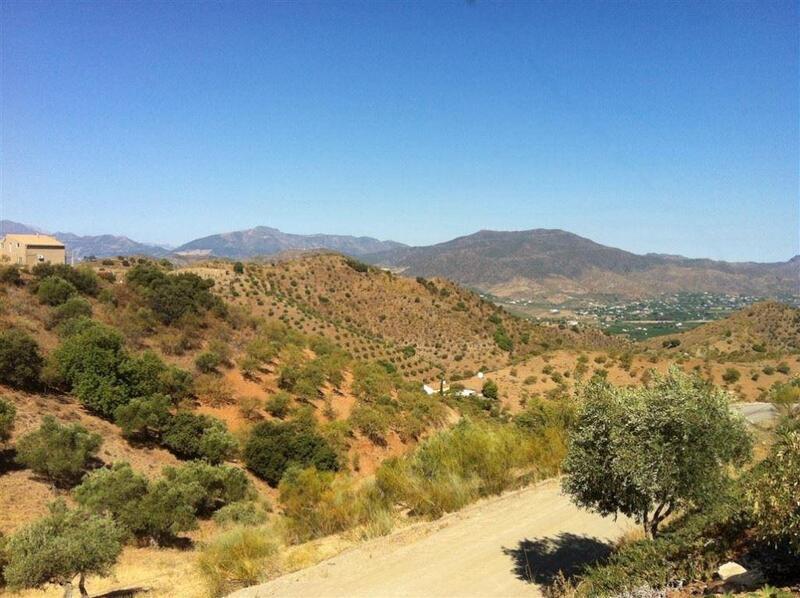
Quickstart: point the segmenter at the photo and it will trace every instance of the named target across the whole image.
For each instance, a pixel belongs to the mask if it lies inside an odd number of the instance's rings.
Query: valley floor
[[[604,518],[577,508],[560,492],[558,480],[550,480],[540,484],[485,501],[436,521],[411,526],[395,534],[369,542],[314,566],[235,593],[231,597],[242,598],[291,597],[295,596],[342,597],[522,596],[540,595],[536,583],[551,580],[558,570],[601,555],[608,550],[608,545],[635,525],[625,518]]]

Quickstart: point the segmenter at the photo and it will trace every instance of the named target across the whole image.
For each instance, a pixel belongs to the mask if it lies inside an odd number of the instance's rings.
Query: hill
[[[212,235],[191,241],[177,248],[175,254],[183,254],[233,258],[248,258],[273,255],[287,251],[327,249],[354,256],[391,250],[405,247],[401,244],[393,241],[382,241],[369,237],[361,237],[320,234],[304,235],[285,233],[275,228],[260,226],[250,229]]]
[[[563,230],[536,229],[523,231],[482,231],[433,246],[400,248],[363,257],[366,261],[396,269],[410,275],[446,277],[456,282],[503,297],[535,297],[546,299],[566,293],[575,296],[607,295],[629,298],[643,297],[678,292],[705,292],[775,296],[783,293],[796,294],[800,291],[800,255],[786,262],[773,264],[737,263],[654,254],[640,255],[603,245]]]
[[[325,336],[358,358],[383,360],[398,368],[403,375],[430,382],[444,372],[447,377],[471,374],[480,368],[491,369],[507,364],[509,360],[532,351],[542,351],[557,347],[620,347],[626,342],[620,338],[610,338],[594,328],[569,329],[535,324],[515,317],[475,294],[445,279],[413,279],[395,275],[337,254],[316,253],[285,260],[246,263],[241,275],[235,272],[231,263],[219,261],[200,264],[184,269],[217,280],[216,290],[225,300],[244,307],[258,315],[281,320],[304,333]]]
[[[723,319],[705,324],[674,337],[681,341],[680,349],[696,354],[706,354],[739,358],[756,358],[760,356],[790,354],[800,353],[800,309],[775,301],[764,301],[736,312]],[[648,345],[657,346],[663,343],[663,339],[653,339]]]

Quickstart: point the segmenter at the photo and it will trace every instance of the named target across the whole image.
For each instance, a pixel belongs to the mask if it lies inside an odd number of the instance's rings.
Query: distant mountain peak
[[[314,234],[305,235],[285,233],[276,228],[261,225],[253,228],[208,236],[193,240],[175,249],[175,253],[181,255],[202,253],[219,257],[236,258],[246,258],[273,255],[289,251],[330,250],[350,255],[357,256],[405,247],[403,244],[391,241],[383,241],[369,237],[358,237],[346,235]]]

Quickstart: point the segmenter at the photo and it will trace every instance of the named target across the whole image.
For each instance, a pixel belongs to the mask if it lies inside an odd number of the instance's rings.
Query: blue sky
[[[797,2],[319,2],[5,2],[0,5],[2,28],[2,146],[1,217],[79,234],[122,233],[139,240],[180,243],[203,235],[264,224],[290,232],[361,234],[425,245],[483,229],[562,228],[621,248],[738,260],[781,261],[799,252],[799,52]]]

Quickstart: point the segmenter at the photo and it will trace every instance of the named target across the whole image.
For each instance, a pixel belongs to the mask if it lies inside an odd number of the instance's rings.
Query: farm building
[[[0,242],[0,255],[5,262],[22,266],[33,266],[40,263],[65,264],[66,259],[65,245],[53,236],[37,234],[7,234]]]

